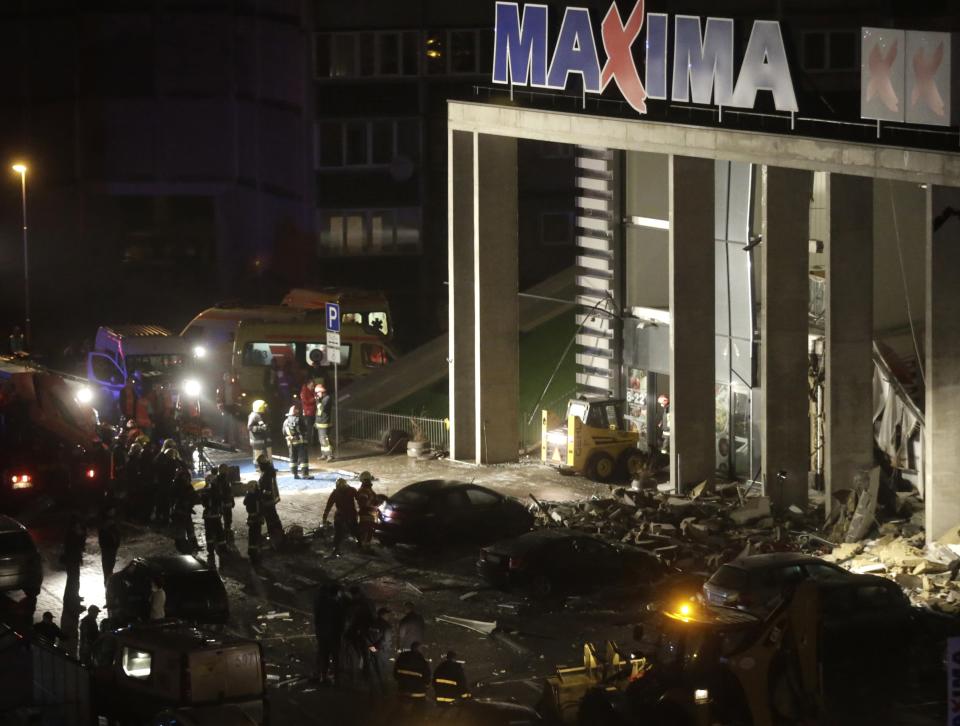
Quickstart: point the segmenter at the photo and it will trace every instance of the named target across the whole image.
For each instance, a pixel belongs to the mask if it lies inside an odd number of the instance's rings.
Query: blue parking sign
[[[340,304],[328,302],[325,306],[326,316],[326,329],[331,332],[340,332]]]

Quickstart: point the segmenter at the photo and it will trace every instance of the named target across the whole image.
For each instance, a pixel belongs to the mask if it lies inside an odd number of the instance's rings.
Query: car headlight
[[[81,404],[86,405],[90,404],[93,399],[93,391],[87,386],[82,386],[77,389],[75,396],[76,401]]]
[[[193,356],[198,359],[202,359],[206,357],[207,351],[205,347],[201,345],[198,345],[193,348]]]
[[[184,392],[188,397],[195,398],[200,396],[202,388],[200,382],[195,379],[187,379],[183,384],[182,388]]]
[[[695,689],[694,694],[694,700],[696,704],[701,705],[709,703],[709,691],[706,689]]]

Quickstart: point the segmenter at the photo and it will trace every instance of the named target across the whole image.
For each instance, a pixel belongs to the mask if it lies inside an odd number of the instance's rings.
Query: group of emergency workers
[[[141,372],[137,369],[130,377],[120,392],[118,403],[120,419],[124,424],[124,434],[132,442],[132,437],[143,435],[155,440],[178,439],[181,428],[200,427],[200,415],[199,404],[196,399],[189,401],[179,396],[170,383],[160,383],[155,385],[143,379]]]
[[[427,702],[428,689],[432,686],[436,704],[449,706],[470,698],[471,691],[462,662],[458,661],[456,653],[450,650],[433,672],[421,648],[425,630],[425,621],[412,603],[406,603],[407,611],[394,628],[389,608],[375,609],[358,585],[345,590],[338,583],[329,583],[320,589],[314,603],[315,630],[317,641],[317,675],[322,684],[343,684],[365,687],[372,692],[383,695],[390,691],[389,678],[392,674],[398,696],[416,706]]]

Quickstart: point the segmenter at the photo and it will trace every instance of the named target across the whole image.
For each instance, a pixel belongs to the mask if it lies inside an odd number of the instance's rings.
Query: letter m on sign
[[[547,83],[547,28],[548,8],[544,5],[531,4],[525,5],[521,22],[518,4],[513,2],[496,2],[493,83],[545,87]]]

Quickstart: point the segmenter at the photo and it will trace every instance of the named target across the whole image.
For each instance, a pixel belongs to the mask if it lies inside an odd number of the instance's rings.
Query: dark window
[[[803,65],[808,70],[821,70],[826,68],[826,37],[824,33],[820,32],[809,32],[803,35]]]
[[[479,50],[478,59],[479,65],[478,72],[485,73],[492,70],[493,60],[493,50],[494,34],[492,30],[487,29],[479,30]]]
[[[383,33],[378,36],[379,52],[379,73],[382,75],[397,75],[400,71],[400,50],[399,35],[392,33]]]
[[[450,46],[451,70],[456,73],[475,73],[477,64],[476,33],[472,31],[452,31],[450,35],[451,41]]]
[[[402,208],[397,210],[397,217],[396,240],[399,251],[407,252],[419,249],[421,236],[420,225],[420,210],[416,208]]]
[[[401,490],[390,497],[390,503],[409,505],[422,503],[428,499],[427,495],[421,490],[411,489],[410,488]]]
[[[830,34],[830,67],[837,70],[854,69],[857,63],[857,43],[858,37],[855,33],[847,32],[834,32]]]
[[[338,167],[344,165],[342,127],[339,122],[320,122],[318,133],[318,153],[319,167]]]
[[[446,491],[441,500],[441,508],[446,509],[461,509],[469,507],[471,503],[466,493],[462,490]]]
[[[810,578],[820,581],[829,580],[841,580],[849,577],[849,573],[843,570],[829,566],[825,564],[805,564],[804,568]]]
[[[372,139],[371,150],[372,157],[371,164],[389,164],[393,158],[393,123],[389,121],[374,121],[371,126],[371,135]]]
[[[494,505],[499,501],[499,497],[493,493],[485,491],[481,489],[472,488],[467,490],[467,495],[471,503],[476,506],[490,506]]]
[[[419,70],[419,53],[420,47],[419,34],[413,31],[403,33],[403,75],[417,75]]]
[[[739,590],[746,586],[748,579],[746,571],[740,568],[727,565],[724,565],[710,578],[709,583],[720,588],[734,590]]]
[[[327,34],[319,34],[315,36],[315,74],[317,78],[329,77],[331,74],[331,49],[330,36]]]
[[[904,598],[901,592],[884,585],[871,585],[858,588],[856,592],[857,609],[861,611],[866,610],[886,610],[904,605]]]
[[[346,147],[345,164],[349,166],[368,164],[368,152],[367,123],[360,121],[349,121],[346,126]]]
[[[332,69],[331,75],[335,77],[350,77],[356,74],[355,36],[346,34],[334,35]]]
[[[357,38],[359,54],[359,75],[364,76],[373,76],[376,72],[374,35],[371,33],[360,33]]]
[[[16,555],[26,555],[33,554],[36,550],[33,542],[29,534],[24,531],[17,531],[0,535],[0,554],[5,556]]]
[[[766,585],[771,586],[779,586],[785,584],[795,583],[805,579],[805,573],[803,569],[800,565],[791,565],[786,567],[774,568],[766,571],[760,576],[760,580]]]
[[[397,121],[397,154],[406,158],[413,162],[414,164],[418,163],[420,156],[420,145],[419,122],[414,119]]]

